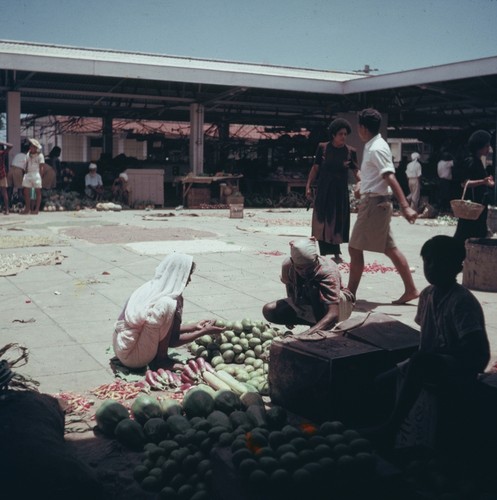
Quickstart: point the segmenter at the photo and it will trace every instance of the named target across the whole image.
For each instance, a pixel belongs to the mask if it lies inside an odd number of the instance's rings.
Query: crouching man
[[[317,243],[314,237],[298,239],[290,243],[290,257],[283,262],[281,281],[286,285],[287,297],[264,305],[263,314],[266,320],[272,323],[286,325],[289,329],[298,324],[311,326],[304,334],[308,335],[320,330],[328,330],[334,327],[337,322],[347,319],[351,314],[355,300],[353,294],[342,286],[340,272],[336,263],[319,255]]]

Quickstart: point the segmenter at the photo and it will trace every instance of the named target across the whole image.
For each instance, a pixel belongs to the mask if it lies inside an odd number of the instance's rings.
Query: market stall
[[[239,192],[239,181],[244,175],[235,175],[219,173],[213,176],[199,176],[189,175],[181,177],[175,177],[173,181],[178,187],[181,186],[182,205],[189,208],[194,208],[204,204],[209,204],[213,199],[217,199],[221,203],[226,203],[226,197],[234,193]]]

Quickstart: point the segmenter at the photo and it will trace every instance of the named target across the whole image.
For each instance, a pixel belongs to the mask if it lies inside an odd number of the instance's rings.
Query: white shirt
[[[27,157],[26,153],[19,153],[14,156],[14,157],[12,161],[11,166],[17,167],[22,169],[24,170],[26,166],[26,157]]]
[[[361,194],[365,194],[369,193],[383,196],[387,196],[391,194],[391,190],[387,182],[382,176],[386,173],[395,173],[395,168],[392,159],[392,154],[387,142],[382,138],[381,134],[378,134],[365,144],[361,166]]]
[[[26,156],[26,164],[25,162],[26,167],[25,169],[26,173],[40,173],[40,165],[44,163],[45,162],[44,157],[42,153],[36,153],[33,155],[28,153]]]
[[[417,178],[421,177],[422,173],[422,170],[421,165],[418,160],[414,160],[410,162],[409,162],[406,168],[406,174],[407,178]]]
[[[452,174],[453,160],[440,160],[437,165],[437,171],[439,178],[444,179],[451,180],[452,178]]]
[[[103,184],[101,176],[97,172],[94,176],[88,173],[85,177],[85,187],[92,186],[90,187],[95,187],[102,186]]]

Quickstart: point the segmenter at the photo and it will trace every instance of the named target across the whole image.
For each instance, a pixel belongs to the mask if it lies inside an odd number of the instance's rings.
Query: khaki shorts
[[[22,187],[22,183],[24,174],[24,170],[21,168],[13,166],[11,166],[7,175],[8,182],[10,186],[11,186],[15,189],[19,189]]]
[[[349,242],[349,246],[358,250],[377,252],[384,253],[387,249],[396,247],[390,227],[390,223],[392,212],[392,204],[389,197],[385,196],[363,196],[360,201],[357,218]]]
[[[7,188],[8,186],[7,177],[2,177],[4,178],[0,178],[0,187],[2,187]]]

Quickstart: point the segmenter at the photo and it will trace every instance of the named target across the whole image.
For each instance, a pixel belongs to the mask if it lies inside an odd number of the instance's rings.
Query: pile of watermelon
[[[293,498],[294,493],[305,487],[317,494],[312,498],[321,498],[316,485],[322,485],[325,478],[336,477],[337,486],[358,472],[364,479],[374,473],[375,459],[368,441],[360,437],[356,431],[346,428],[339,422],[326,422],[317,427],[311,424],[291,425],[286,411],[277,405],[267,409],[260,394],[251,391],[240,395],[230,391],[214,391],[208,386],[200,384],[187,391],[182,402],[171,398],[160,399],[147,395],[141,395],[133,402],[130,413],[120,402],[108,401],[96,412],[97,426],[104,434],[117,440],[126,448],[143,454],[142,462],[134,469],[134,478],[145,491],[157,493],[160,498],[179,498],[189,500],[199,500],[217,498],[213,482],[214,457],[223,451],[225,465],[232,469],[241,487],[251,491],[257,496],[257,489],[262,488],[270,498],[282,498],[280,494],[285,491],[285,498]]]

